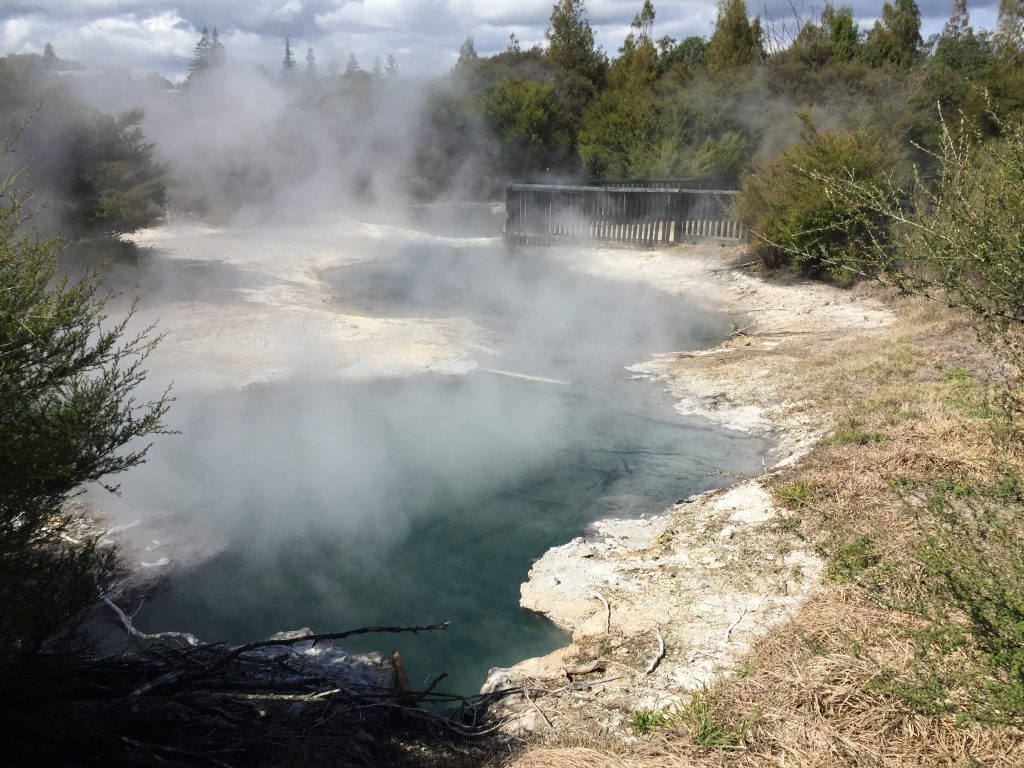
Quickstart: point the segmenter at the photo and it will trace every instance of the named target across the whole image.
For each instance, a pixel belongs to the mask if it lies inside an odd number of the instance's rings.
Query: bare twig
[[[130,617],[108,597],[102,597],[102,602],[108,606],[117,616],[127,632],[132,637],[139,640],[149,642],[155,642],[167,640],[176,640],[181,641],[192,647],[198,646],[200,641],[193,635],[189,633],[173,632],[166,632],[151,634],[144,633],[134,627]]]
[[[665,657],[666,651],[664,639],[660,629],[656,629],[656,633],[659,646],[658,652],[648,665],[645,671],[645,674],[650,675],[655,671],[664,657]]]
[[[750,607],[744,607],[737,619],[730,625],[726,633],[726,637],[725,638],[727,642],[731,642],[731,633],[735,630],[747,613]]]
[[[602,602],[606,610],[605,623],[605,634],[610,634],[610,622],[611,610],[609,602],[597,591],[592,592],[592,596]]]
[[[523,686],[522,690],[523,694],[527,701],[533,708],[543,719],[550,729],[554,730],[553,724],[550,720],[539,707],[530,697],[529,693],[529,689],[527,686]]]

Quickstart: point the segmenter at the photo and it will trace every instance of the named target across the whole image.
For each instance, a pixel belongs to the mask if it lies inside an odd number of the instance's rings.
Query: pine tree
[[[50,70],[54,69],[57,61],[53,46],[48,41],[45,45],[43,55],[43,65],[44,69]]]
[[[189,73],[189,80],[200,75],[210,67],[210,57],[212,42],[208,29],[203,27],[201,33],[201,39],[195,44],[193,55],[188,65]]]
[[[371,72],[374,78],[378,79],[382,77],[383,70],[383,66],[380,57],[376,56],[373,64]]]
[[[355,53],[350,53],[344,72],[345,76],[351,76],[361,71],[361,68],[354,54]]]
[[[294,73],[296,69],[296,61],[290,47],[290,39],[286,38],[285,50],[282,62],[282,70],[283,74],[290,75]]]
[[[218,32],[215,27],[211,36],[207,28],[203,27],[201,34],[201,39],[195,44],[193,56],[189,63],[189,73],[188,80],[193,82],[196,77],[220,67],[225,63],[226,56],[224,46],[220,41]]]
[[[399,66],[397,60],[393,54],[389,54],[386,58],[384,68],[384,75],[387,77],[396,77],[399,73]]]
[[[314,78],[317,74],[316,56],[311,46],[307,48],[306,57],[307,66],[306,73],[307,77]]]
[[[719,0],[715,29],[708,45],[706,56],[708,68],[714,72],[734,69],[756,62],[759,52],[759,46],[755,27],[749,21],[745,0]],[[761,28],[758,22],[757,29]]]
[[[224,47],[219,38],[218,28],[214,27],[210,42],[209,55],[209,63],[212,68],[217,68],[223,66],[226,60],[226,52]]]

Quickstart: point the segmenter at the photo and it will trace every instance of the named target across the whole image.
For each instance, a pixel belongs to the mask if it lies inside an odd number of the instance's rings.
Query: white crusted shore
[[[656,517],[640,520],[606,520],[594,524],[588,535],[547,551],[533,566],[521,590],[521,605],[544,615],[572,633],[572,644],[551,654],[491,672],[484,691],[529,684],[561,691],[544,698],[544,713],[513,698],[503,704],[509,730],[627,736],[624,724],[636,709],[662,708],[732,668],[770,626],[788,618],[818,583],[823,564],[785,525],[784,513],[775,507],[763,476],[690,498]],[[738,249],[713,246],[688,246],[657,252],[602,251],[566,254],[575,267],[609,279],[640,280],[683,299],[712,300],[733,316],[738,332],[715,349],[660,355],[629,370],[671,393],[681,414],[702,416],[722,426],[772,438],[778,448],[766,459],[766,469],[794,462],[831,428],[828,415],[806,409],[790,394],[798,357],[812,350],[826,351],[855,335],[873,333],[891,324],[895,317],[875,300],[858,293],[798,279],[766,281],[736,266],[744,254]],[[567,686],[573,668],[580,666],[597,668]],[[653,672],[647,673],[663,642],[664,655]],[[587,680],[608,681],[581,686]]]

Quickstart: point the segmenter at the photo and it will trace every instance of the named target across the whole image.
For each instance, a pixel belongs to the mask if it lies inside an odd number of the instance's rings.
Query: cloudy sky
[[[404,73],[432,75],[446,71],[453,64],[462,41],[472,35],[478,52],[486,55],[503,49],[514,32],[525,48],[542,40],[554,0],[0,0],[0,52],[37,53],[50,41],[60,57],[74,59],[92,67],[122,66],[138,73],[157,71],[178,80],[186,71],[187,62],[202,27],[217,27],[232,61],[259,63],[276,70],[282,57],[285,37],[289,37],[301,65],[307,47],[312,47],[322,68],[334,59],[343,65],[353,52],[365,69],[393,52]],[[710,35],[715,14],[715,0],[655,0],[656,15],[655,36]],[[610,53],[617,50],[643,0],[590,0],[586,5],[600,45]],[[948,15],[953,0],[919,0],[926,34],[940,30]],[[747,0],[751,13],[767,13],[780,22],[794,17],[789,0]],[[971,0],[972,24],[977,28],[992,28],[998,0]],[[857,17],[865,27],[879,14],[883,0],[851,0]],[[794,0],[795,8],[810,11],[816,4],[807,0]]]

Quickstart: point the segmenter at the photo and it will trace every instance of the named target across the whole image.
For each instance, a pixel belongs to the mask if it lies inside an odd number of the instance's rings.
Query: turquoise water
[[[447,631],[421,635],[367,636],[348,643],[354,650],[401,650],[414,687],[446,670],[442,690],[474,694],[490,668],[548,652],[568,642],[564,632],[518,605],[519,587],[534,560],[547,549],[584,533],[589,523],[602,517],[653,514],[690,494],[732,482],[725,473],[755,473],[768,447],[765,442],[678,416],[656,386],[629,379],[622,366],[655,352],[703,347],[726,335],[727,319],[647,289],[575,274],[538,254],[529,259],[496,249],[430,248],[410,248],[387,259],[331,271],[327,277],[344,305],[382,316],[438,314],[469,317],[491,333],[495,356],[481,357],[480,365],[567,381],[567,386],[519,380],[483,372],[461,377],[423,376],[362,384],[291,382],[238,392],[181,394],[171,416],[183,437],[162,442],[151,462],[125,478],[125,493],[176,513],[220,544],[219,554],[173,576],[170,587],[149,601],[135,620],[145,631],[188,630],[208,640],[240,642],[303,626],[326,633],[368,625],[452,623]]]

